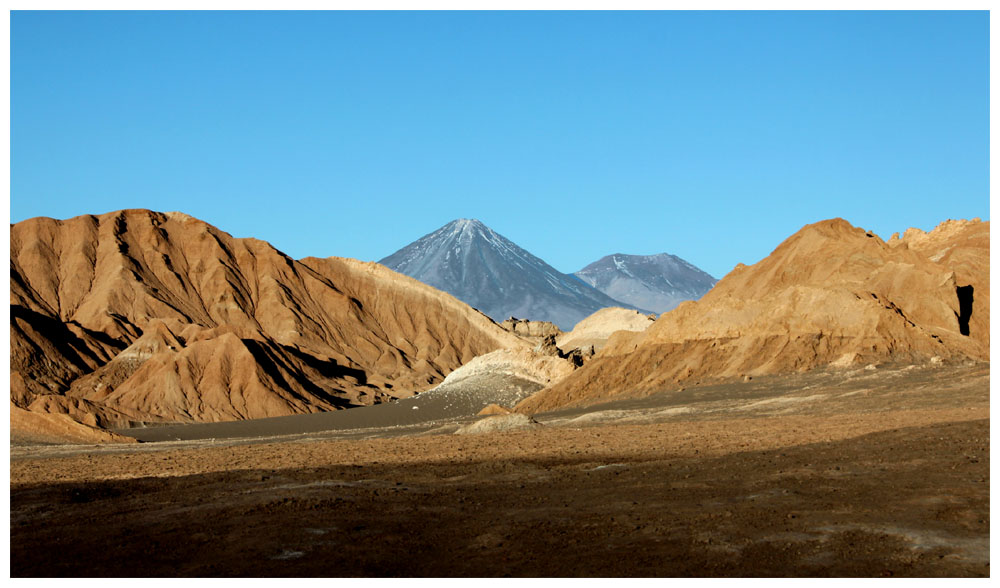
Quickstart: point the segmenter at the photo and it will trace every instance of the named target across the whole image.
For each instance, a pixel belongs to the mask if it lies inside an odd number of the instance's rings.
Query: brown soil
[[[541,427],[475,435],[430,435],[353,439],[289,437],[282,442],[222,441],[105,446],[11,447],[11,575],[18,576],[989,576],[989,372],[987,364],[828,372],[698,388],[579,411],[536,415]]]

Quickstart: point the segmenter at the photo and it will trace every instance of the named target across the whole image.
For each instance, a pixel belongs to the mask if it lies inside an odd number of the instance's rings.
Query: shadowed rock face
[[[492,230],[477,220],[460,219],[451,222],[381,260],[383,265],[450,293],[498,321],[513,316],[536,321],[550,321],[563,330],[570,330],[576,322],[604,307],[631,305],[613,299],[574,276],[560,273],[543,261]]]
[[[678,257],[665,253],[647,256],[616,254],[607,256],[585,267],[574,275],[609,296],[626,303],[658,313],[673,309],[683,301],[699,299],[714,286],[717,280],[705,272]]]
[[[37,412],[66,414],[87,425],[112,426],[134,421],[217,421],[278,416],[365,405],[427,389],[473,357],[498,349],[526,344],[455,298],[375,264],[337,258],[293,260],[267,243],[253,239],[237,239],[208,224],[179,213],[127,210],[96,216],[84,216],[62,221],[46,218],[31,219],[11,226],[11,400],[19,407]]]
[[[928,234],[914,229],[888,242],[839,218],[806,226],[777,247],[771,255],[753,266],[738,266],[699,301],[687,302],[664,314],[642,333],[618,332],[611,336],[604,350],[572,375],[520,403],[518,410],[535,411],[596,402],[603,399],[675,389],[686,381],[800,371],[827,364],[845,367],[885,361],[922,362],[935,357],[989,360],[989,222],[950,220]]]

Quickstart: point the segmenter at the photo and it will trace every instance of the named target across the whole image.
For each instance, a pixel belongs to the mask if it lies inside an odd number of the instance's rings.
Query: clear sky
[[[11,21],[11,223],[39,215],[62,218],[127,208],[183,211],[238,236],[265,239],[293,257],[337,255],[375,261],[459,216],[479,220],[566,273],[608,254],[673,252],[720,278],[738,262],[755,263],[804,224],[837,216],[884,236],[914,226],[927,230],[946,218],[989,217],[989,20],[987,12],[401,12],[89,12],[14,12]]]

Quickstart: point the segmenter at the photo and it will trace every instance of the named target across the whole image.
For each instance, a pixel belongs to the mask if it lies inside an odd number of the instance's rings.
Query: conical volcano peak
[[[460,218],[419,239],[380,261],[383,265],[452,294],[498,321],[510,316],[553,322],[565,329],[571,328],[576,322],[601,308],[612,306],[628,306],[603,294],[580,280],[560,272],[476,219]]]
[[[477,219],[460,218],[450,222],[438,231],[445,236],[451,236],[465,240],[469,240],[477,236],[496,235],[494,231]]]
[[[484,223],[477,219],[463,218],[452,220],[448,225],[453,225],[463,230],[468,228],[481,229],[488,229]]]

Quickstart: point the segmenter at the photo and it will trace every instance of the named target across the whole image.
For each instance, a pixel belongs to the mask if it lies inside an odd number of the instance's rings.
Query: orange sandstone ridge
[[[428,389],[443,380],[448,373],[477,356],[499,349],[525,347],[526,343],[454,297],[378,265],[339,258],[294,260],[264,241],[235,238],[213,226],[180,213],[127,210],[95,216],[87,215],[63,221],[39,217],[11,225],[11,402],[19,408],[36,413],[66,415],[89,427],[115,427],[137,422],[219,421],[279,416],[366,405]],[[19,423],[32,420],[19,413]]]
[[[947,221],[928,233],[913,228],[888,242],[839,218],[808,225],[782,243],[767,258],[752,266],[739,265],[699,301],[686,302],[664,314],[643,332],[615,332],[601,352],[573,374],[521,402],[516,410],[529,413],[675,389],[688,381],[801,371],[824,365],[851,366],[883,361],[922,362],[935,358],[989,360],[989,221]]]

